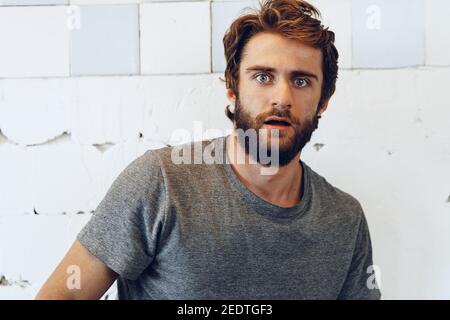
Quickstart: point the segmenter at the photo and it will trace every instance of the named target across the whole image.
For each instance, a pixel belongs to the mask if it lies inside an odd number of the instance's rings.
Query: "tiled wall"
[[[222,41],[223,33],[244,7],[257,5],[257,1],[181,1],[99,0],[0,0],[0,299],[32,298],[66,251],[80,229],[87,221],[117,174],[131,161],[148,149],[176,143],[170,139],[174,130],[182,128],[192,131],[195,125],[216,130],[212,135],[224,135],[231,126],[223,113],[227,102],[222,78],[225,66]],[[446,93],[450,80],[450,37],[445,23],[450,16],[450,2],[442,0],[313,0],[323,15],[323,23],[335,31],[341,66],[336,92],[318,130],[302,155],[303,159],[335,185],[357,197],[364,207],[372,234],[375,262],[381,267],[381,288],[386,299],[407,298],[450,298],[450,255],[446,253],[450,236],[450,107]]]

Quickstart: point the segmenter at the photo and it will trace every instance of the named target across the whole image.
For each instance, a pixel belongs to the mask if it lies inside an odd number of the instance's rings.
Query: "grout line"
[[[142,75],[142,64],[141,59],[142,61],[141,42],[141,6],[144,4],[141,2],[137,4],[138,6],[138,75]]]
[[[210,36],[210,70],[209,70],[211,74],[213,71],[213,26],[212,7],[212,1],[209,1],[209,18]]]

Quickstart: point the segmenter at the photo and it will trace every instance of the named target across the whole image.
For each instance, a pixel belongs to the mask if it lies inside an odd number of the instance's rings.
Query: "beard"
[[[312,134],[318,127],[319,118],[317,110],[313,118],[302,123],[296,118],[291,115],[289,111],[275,109],[271,112],[260,114],[254,119],[251,116],[240,103],[237,97],[234,118],[236,126],[239,136],[238,141],[247,154],[265,167],[271,164],[262,163],[261,154],[265,154],[260,150],[262,147],[270,160],[278,152],[278,166],[281,167],[286,165],[291,162],[311,139]],[[265,119],[270,116],[276,116],[288,119],[291,124],[291,126],[285,130],[275,130],[267,129],[266,134],[263,127]],[[242,138],[241,134],[249,131],[247,130],[256,131],[256,140],[252,143],[256,143],[256,147],[251,145],[251,139]],[[278,139],[277,145],[273,150],[271,139]]]

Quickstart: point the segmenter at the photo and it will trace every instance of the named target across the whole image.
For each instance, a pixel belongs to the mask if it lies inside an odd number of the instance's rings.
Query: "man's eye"
[[[295,80],[296,85],[299,87],[303,87],[307,85],[308,83],[308,81],[307,80],[302,78],[299,78]]]
[[[258,80],[256,81],[263,83],[267,83],[267,81],[271,79],[270,78],[267,74],[260,74],[258,75],[254,78]]]

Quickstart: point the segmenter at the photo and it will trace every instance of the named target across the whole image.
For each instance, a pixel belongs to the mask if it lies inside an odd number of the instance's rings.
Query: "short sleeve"
[[[353,255],[351,265],[342,289],[339,295],[339,299],[358,300],[379,300],[382,296],[375,278],[373,268],[372,250],[371,239],[366,219],[363,212],[361,212],[361,217]]]
[[[153,260],[156,252],[158,238],[164,223],[166,194],[164,181],[158,156],[153,150],[149,150],[128,165],[113,182],[91,218],[77,236],[77,240],[89,251],[111,269],[126,279],[135,280]]]

